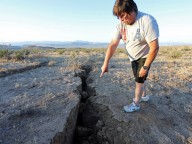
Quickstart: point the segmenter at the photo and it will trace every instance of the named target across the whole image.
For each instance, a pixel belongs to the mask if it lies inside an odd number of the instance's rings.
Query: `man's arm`
[[[120,39],[116,39],[118,40],[112,40],[109,45],[107,50],[104,62],[102,67],[101,68],[101,73],[100,77],[102,77],[105,72],[108,72],[108,66],[109,62],[115,51],[120,41]]]
[[[156,56],[159,50],[159,44],[158,39],[155,39],[155,40],[149,43],[148,44],[150,49],[146,60],[144,66],[145,66],[149,67],[152,63]],[[147,71],[146,69],[145,71],[142,67],[139,73],[140,78],[141,77],[144,77],[146,75]]]

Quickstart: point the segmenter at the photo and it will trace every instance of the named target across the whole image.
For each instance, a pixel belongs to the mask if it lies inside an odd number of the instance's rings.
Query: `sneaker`
[[[145,95],[147,96],[142,97],[144,96],[141,97],[140,102],[145,102],[149,101],[150,98],[149,95]],[[132,100],[135,101],[135,98]]]
[[[134,102],[130,104],[131,105],[125,106],[124,107],[125,112],[132,112],[140,110],[140,106],[137,106]]]

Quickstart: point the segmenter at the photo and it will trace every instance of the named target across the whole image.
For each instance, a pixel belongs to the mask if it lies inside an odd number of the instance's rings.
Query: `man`
[[[117,25],[114,38],[113,38],[108,47],[103,65],[101,68],[101,73],[100,77],[102,77],[105,72],[108,72],[108,66],[109,62],[115,51],[121,39],[122,39],[125,44],[128,55],[131,62],[133,73],[135,77],[136,84],[135,91],[135,97],[130,105],[124,106],[124,110],[127,112],[132,112],[140,110],[140,101],[148,101],[150,96],[146,95],[145,86],[145,81],[147,77],[149,69],[159,50],[159,45],[158,41],[159,33],[158,25],[155,19],[151,15],[138,11],[136,3],[132,0],[116,0],[113,10],[113,15],[120,19],[120,23]]]

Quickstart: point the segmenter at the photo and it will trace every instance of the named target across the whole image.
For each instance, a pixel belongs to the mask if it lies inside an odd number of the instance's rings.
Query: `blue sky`
[[[112,15],[112,10],[115,0],[96,0],[94,1],[86,0],[16,0],[0,0],[0,43],[4,42],[27,41],[71,41],[80,40],[98,42],[109,42],[112,38],[114,29],[119,20]],[[138,6],[139,11],[151,14],[155,17],[159,25],[160,31],[160,42],[192,42],[192,17],[191,19],[192,11],[191,7],[192,5],[192,0],[168,0],[164,1],[146,0],[148,1],[140,0],[135,0]]]

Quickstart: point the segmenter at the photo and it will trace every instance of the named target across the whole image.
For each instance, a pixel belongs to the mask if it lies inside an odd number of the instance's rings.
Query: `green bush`
[[[14,58],[17,60],[23,60],[24,58],[23,53],[20,51],[16,51],[14,54]]]
[[[28,55],[30,54],[30,51],[28,50],[23,50],[24,56],[25,58],[29,56]]]
[[[7,50],[0,50],[0,58],[7,58],[9,54],[9,51]]]
[[[13,58],[17,60],[23,60],[28,57],[28,56],[30,53],[30,51],[28,50],[18,50],[20,51],[15,51],[14,54]]]

